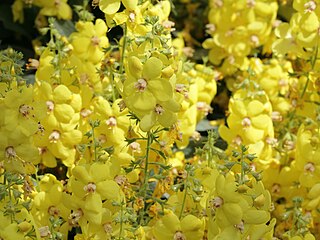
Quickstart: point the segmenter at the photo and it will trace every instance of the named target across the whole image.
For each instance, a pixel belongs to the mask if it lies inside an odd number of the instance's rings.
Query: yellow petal
[[[120,200],[120,193],[121,191],[119,186],[115,181],[111,180],[105,180],[107,181],[103,181],[96,184],[97,188],[97,192],[100,194],[102,199],[105,200],[105,199],[109,200],[113,200],[117,201]]]
[[[69,123],[75,113],[72,107],[68,104],[55,104],[54,110],[54,114],[59,122]]]
[[[81,166],[80,165],[76,166],[76,167],[72,169],[72,174],[76,179],[80,180],[85,183],[88,183],[93,181],[91,176],[89,175],[88,171],[85,166]]]
[[[123,5],[129,10],[133,10],[137,7],[138,1],[139,0],[122,0]]]
[[[268,115],[262,114],[251,118],[251,122],[253,126],[259,129],[268,129],[268,127],[272,126],[272,122],[271,118]]]
[[[243,214],[241,207],[237,204],[233,203],[225,203],[222,207],[223,212],[230,223],[236,225],[234,224],[238,224],[241,222]],[[218,215],[218,212],[217,213]]]
[[[129,70],[130,74],[136,78],[137,79],[141,77],[141,74],[143,69],[143,65],[139,59],[137,57],[133,56],[129,58],[128,63]]]
[[[140,124],[140,126],[139,124],[141,130],[145,132],[149,131],[155,124],[156,122],[156,117],[154,113],[153,112],[151,113],[146,115],[141,119]]]
[[[161,76],[161,73],[163,65],[162,61],[157,58],[153,57],[150,57],[143,66],[143,77],[147,79],[147,80],[157,78]]]
[[[106,14],[110,15],[115,13],[119,10],[120,6],[120,0],[100,0],[99,2],[99,6],[100,10]]]
[[[177,231],[181,231],[181,225],[179,219],[174,213],[170,212],[167,214],[161,219],[164,225],[170,232],[175,233]]]
[[[95,193],[93,194],[89,194],[86,198],[84,202],[84,206],[83,209],[84,215],[89,222],[95,224],[101,224],[102,216],[102,201],[100,195]]]
[[[172,86],[169,81],[168,81],[164,79],[154,79],[156,80],[152,80],[148,81],[148,85],[149,89],[153,94],[157,100],[162,101],[166,101],[170,100],[173,96],[173,91]]]
[[[169,111],[167,111],[165,110],[159,117],[158,115],[158,120],[160,124],[164,127],[171,127],[177,120],[177,115]]]
[[[256,210],[253,209],[245,211],[245,212],[243,216],[244,223],[253,224],[261,224],[265,223],[270,219],[270,215],[267,211],[261,210]]]
[[[258,115],[264,111],[264,107],[262,103],[261,102],[257,100],[252,100],[254,101],[250,101],[247,107],[247,112],[248,116],[254,116]]]
[[[69,100],[70,100],[72,95],[69,89],[64,85],[60,85],[56,87],[53,92],[54,100],[55,103],[64,103]]]

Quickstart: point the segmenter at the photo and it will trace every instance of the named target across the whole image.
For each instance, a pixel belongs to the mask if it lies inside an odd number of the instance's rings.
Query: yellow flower
[[[91,164],[78,165],[72,169],[72,176],[70,180],[70,186],[74,195],[81,199],[82,199],[91,194],[98,194],[101,198],[101,200],[110,200],[120,201],[122,194],[121,190],[118,184],[114,181],[114,177],[118,174],[118,169],[114,168],[110,163],[103,163],[95,162]]]
[[[176,122],[177,117],[175,113],[179,111],[180,105],[174,100],[172,83],[168,80],[161,77],[162,74],[163,62],[155,57],[148,58],[144,64],[136,57],[134,55],[128,59],[128,78],[124,81],[123,98],[127,107],[141,119],[140,128],[144,131],[148,131],[158,122],[165,127],[169,127]]]
[[[301,185],[305,187],[310,188],[320,181],[320,164],[319,160],[320,156],[320,151],[319,134],[318,125],[314,124],[306,126],[303,123],[298,130],[296,146],[296,152],[295,156],[297,169],[301,171],[299,179]]]
[[[60,19],[71,19],[72,15],[72,11],[71,7],[67,4],[67,0],[34,0],[33,3],[35,5],[40,7],[41,9],[39,13],[40,14],[46,16],[56,16]]]
[[[124,95],[124,100],[128,108],[138,114],[148,111],[153,110],[156,105],[156,100],[164,102],[168,101],[173,98],[173,89],[171,83],[167,79],[161,78],[162,71],[163,65],[162,61],[154,57],[150,57],[143,65],[137,57],[133,56],[128,59],[128,79],[124,83],[124,87],[123,91]]]
[[[115,100],[111,107],[107,100],[101,97],[96,97],[92,100],[94,108],[94,115],[91,117],[100,120],[100,125],[94,130],[96,131],[95,135],[100,141],[102,147],[114,147],[116,151],[119,148],[124,149],[126,145],[125,140],[125,133],[128,131],[130,123],[127,116],[128,112],[127,109],[120,111],[119,103],[121,105],[121,99]]]
[[[224,74],[233,74],[237,69],[246,70],[248,59],[246,58],[251,52],[251,50],[262,45],[267,42],[272,29],[273,22],[276,18],[278,6],[276,1],[269,1],[267,5],[264,1],[260,1],[240,1],[234,2],[214,1],[210,2],[210,8],[208,16],[209,22],[207,26],[207,33],[211,35],[212,37],[203,42],[203,47],[210,50],[208,58],[213,64],[218,65],[223,61],[222,65],[220,69]]]
[[[97,19],[95,23],[89,22],[83,22],[81,21],[76,23],[77,32],[75,32],[70,35],[71,43],[74,49],[73,53],[81,59],[85,61],[88,61],[96,64],[101,61],[104,55],[103,48],[109,47],[109,41],[106,35],[108,29],[105,22],[101,19]]]
[[[208,198],[208,207],[212,210],[213,214],[213,220],[215,220],[220,228],[224,228],[231,225],[235,225],[240,224],[246,211],[249,207],[248,203],[242,198],[241,194],[236,191],[237,189],[236,183],[233,176],[229,173],[226,177],[220,174],[216,179],[215,185],[215,189],[211,192]]]
[[[12,240],[21,240],[25,239],[25,237],[22,232],[19,231],[18,224],[16,223],[11,223],[11,221],[9,217],[2,214],[0,214],[0,223],[1,221],[0,228],[0,237],[1,239]]]
[[[247,91],[241,89],[234,93],[234,96],[230,100],[229,104],[230,114],[227,120],[230,132],[236,133],[246,145],[255,143],[259,141],[263,140],[267,137],[273,137],[274,135],[273,124],[270,116],[271,112],[271,105],[267,98],[265,100],[261,99],[253,99],[244,97],[247,93]],[[229,133],[225,129],[221,129],[224,131],[220,131],[222,137],[228,138]]]
[[[85,199],[80,199],[74,195],[70,195],[66,193],[63,193],[62,198],[63,203],[71,212],[68,218],[68,223],[70,227],[77,227],[79,226],[85,228],[88,222],[93,224],[100,225],[102,220],[102,215],[103,209],[101,197],[98,193],[94,193],[90,194]]]
[[[121,3],[125,6],[125,8],[129,10],[133,10],[137,7],[138,1],[139,0],[100,0],[99,3],[99,7],[101,11],[108,15],[114,14],[115,13],[120,9]]]
[[[53,217],[57,218],[60,217],[67,222],[70,211],[63,205],[62,200],[62,193],[64,188],[61,182],[56,179],[56,177],[50,174],[46,174],[39,183],[40,191],[35,196],[33,200],[32,208],[31,212],[35,220],[37,228],[44,226],[49,226],[50,224],[49,218]],[[59,231],[65,235],[63,236],[67,236],[67,230],[66,226],[61,226]]]
[[[204,232],[204,221],[198,218],[193,215],[188,215],[180,221],[176,215],[169,210],[163,217],[154,224],[153,229],[153,234],[157,240],[180,239],[184,239],[188,240],[195,239],[202,239]]]
[[[2,127],[9,131],[16,131],[16,133],[20,132],[20,137],[29,137],[35,133],[38,129],[38,125],[35,118],[33,117],[34,113],[33,98],[33,87],[31,86],[29,87],[24,87],[20,89],[13,89],[7,93],[5,97],[3,102],[4,106],[2,118],[3,123]]]
[[[90,223],[86,226],[82,228],[82,233],[87,236],[93,237],[94,235],[94,239],[104,239],[109,240],[113,239],[117,236],[119,236],[120,229],[120,225],[116,221],[117,213],[113,214],[109,209],[105,208],[103,208],[101,224],[99,225],[94,224]],[[121,227],[129,227],[124,222],[124,226]]]
[[[81,106],[81,96],[78,94],[74,94],[64,85],[58,85],[53,89],[47,82],[37,82],[35,92],[35,100],[36,100],[47,107],[47,113],[40,123],[41,128],[34,140],[35,140],[35,145],[40,148],[40,153],[45,153],[49,151],[56,157],[60,159],[65,165],[70,166],[72,165],[75,159],[76,150],[75,149],[75,145],[80,143],[82,136],[81,130],[76,129],[79,123]],[[48,161],[42,162],[48,166],[56,167],[56,163],[51,156]],[[44,157],[42,160],[46,160]]]
[[[16,1],[12,4],[11,9],[12,7],[13,20],[14,22],[18,21],[20,24],[24,22],[24,1],[22,0],[14,0]]]
[[[177,116],[176,114],[180,109],[180,105],[176,102],[173,100],[169,100],[171,101],[157,103],[153,110],[148,114],[145,115],[141,118],[140,127],[142,131],[149,131],[157,122],[162,125],[162,126],[167,128],[172,126],[177,120]]]
[[[312,186],[307,195],[307,199],[306,200],[303,204],[303,208],[304,207],[308,210],[314,210],[319,208],[320,204],[320,183],[317,183]]]
[[[31,162],[36,163],[38,152],[33,143],[33,137],[38,129],[37,119],[34,117],[33,88],[24,86],[18,89],[13,88],[4,94],[4,98],[0,98],[0,109],[2,113],[0,117],[0,131],[1,135],[0,146],[0,151],[1,161],[5,159],[4,164],[7,171],[10,171],[22,173],[33,173],[35,169]]]

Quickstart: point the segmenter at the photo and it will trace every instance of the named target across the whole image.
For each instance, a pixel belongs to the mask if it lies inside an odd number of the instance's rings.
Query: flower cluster
[[[206,39],[203,43],[203,47],[209,50],[208,56],[210,61],[215,65],[220,66],[221,70],[228,74],[232,74],[237,69],[246,70],[248,67],[248,60],[246,57],[251,54],[254,49],[267,43],[268,39],[273,27],[274,21],[275,23],[278,6],[277,1],[254,0],[231,2],[233,1],[212,0],[210,3],[210,10],[208,15],[209,23],[207,26],[207,32],[212,38]]]

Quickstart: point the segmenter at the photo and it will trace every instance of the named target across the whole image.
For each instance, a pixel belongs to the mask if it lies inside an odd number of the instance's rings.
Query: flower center
[[[194,131],[191,137],[193,138],[191,139],[194,139],[196,141],[200,141],[201,137],[201,135],[198,131]]]
[[[254,35],[253,34],[250,38],[250,41],[255,45],[253,46],[258,46],[259,44],[259,40],[258,36]]]
[[[81,209],[79,209],[70,214],[68,218],[68,222],[70,226],[74,226],[75,227],[79,225],[78,223],[80,219],[83,215],[83,213]]]
[[[129,15],[129,21],[131,22],[135,22],[136,14],[134,12],[130,12]]]
[[[155,108],[155,112],[159,115],[162,115],[165,110],[164,109],[161,105],[157,104]]]
[[[80,113],[83,118],[85,118],[92,114],[92,111],[89,109],[82,109]]]
[[[147,87],[147,81],[145,79],[141,78],[140,79],[139,78],[135,84],[134,83],[134,88],[138,89],[137,90],[137,92],[144,92]]]
[[[212,110],[211,106],[204,102],[197,102],[196,106],[198,111],[200,111],[204,113],[206,117],[209,113],[211,113],[213,109]]]
[[[56,143],[60,138],[60,132],[56,130],[54,130],[49,136],[49,141],[52,143]]]
[[[82,75],[81,73],[79,80],[81,84],[83,84],[87,83],[87,82],[89,79],[89,75],[85,73],[83,73]]]
[[[223,0],[214,0],[214,4],[217,8],[221,8],[223,5]]]
[[[91,38],[91,42],[93,46],[99,46],[100,40],[98,36],[94,36]]]
[[[111,223],[107,223],[103,225],[104,231],[108,234],[112,234],[113,230]]]
[[[54,109],[54,102],[50,100],[48,101],[46,101],[47,110],[50,112],[52,112]]]
[[[60,0],[55,0],[54,3],[55,6],[58,7],[60,6],[61,2]]]
[[[184,234],[180,231],[177,231],[174,236],[173,239],[174,240],[186,240],[186,238]]]
[[[140,144],[136,142],[133,142],[129,144],[130,149],[134,152],[140,153],[141,152],[141,148]]]
[[[26,68],[29,70],[34,69],[38,69],[39,65],[39,61],[35,59],[29,58],[28,61],[27,65],[26,63]]]
[[[19,107],[19,112],[25,117],[27,117],[29,115],[30,111],[30,110],[33,108],[29,106],[24,104]]]
[[[110,117],[107,121],[106,119],[106,124],[110,127],[115,127],[117,125],[117,121],[115,117],[111,116],[113,117]]]
[[[205,28],[206,26],[206,31],[208,34],[212,34],[216,31],[216,27],[215,24],[211,23],[212,24],[206,24]]]
[[[59,216],[60,212],[58,208],[54,206],[50,206],[48,209],[48,211],[49,215],[54,216]]]
[[[43,155],[44,154],[48,151],[47,147],[38,147],[39,155]]]
[[[121,100],[118,104],[120,112],[124,111],[125,107],[126,109],[126,105],[124,101],[124,100]]]
[[[244,230],[244,222],[242,221],[238,224],[234,225],[235,228],[238,229],[242,234]]]
[[[275,138],[269,137],[266,138],[266,143],[272,146],[272,147],[276,147],[276,146],[278,142],[279,141]]]
[[[99,4],[100,0],[93,0],[92,2],[92,6],[95,7],[97,7]]]
[[[105,134],[100,134],[98,138],[99,143],[102,144],[106,142],[107,140],[107,138]]]
[[[127,178],[125,176],[121,175],[117,175],[114,179],[116,183],[120,186],[126,185],[127,183]]]
[[[290,140],[285,140],[284,145],[283,147],[287,150],[290,151],[294,149],[295,148],[295,144],[294,141]]]
[[[41,227],[37,230],[39,230],[40,237],[42,237],[42,238],[50,236],[51,234],[49,227],[50,226],[44,226],[42,227]]]
[[[242,120],[242,123],[241,123],[243,127],[250,127],[251,126],[251,122],[250,118],[246,117]]]
[[[280,193],[281,189],[280,185],[276,183],[274,183],[271,189],[272,194],[273,193],[277,193],[275,194]]]
[[[13,146],[10,146],[5,149],[5,154],[6,158],[11,159],[16,157],[16,153]]]
[[[174,30],[175,23],[174,22],[169,20],[166,20],[162,22],[163,27],[167,29],[171,29]]]
[[[254,7],[256,4],[255,0],[247,0],[247,7],[250,8]]]
[[[241,136],[237,135],[232,141],[233,144],[240,146],[242,144],[242,140]]]
[[[85,186],[83,187],[85,188],[83,188],[85,192],[90,193],[94,193],[96,190],[96,185],[93,183],[89,183]]]
[[[304,169],[304,171],[311,173],[313,173],[315,171],[315,167],[314,163],[308,162],[309,163],[305,164]]]
[[[304,4],[305,12],[305,13],[314,11],[315,10],[317,6],[315,2],[312,0]]]
[[[214,208],[219,208],[224,204],[224,200],[220,197],[215,197],[215,198],[211,200],[211,203]]]
[[[282,117],[280,112],[275,111],[271,113],[271,117],[272,121],[279,121],[277,122],[282,121],[283,117]]]

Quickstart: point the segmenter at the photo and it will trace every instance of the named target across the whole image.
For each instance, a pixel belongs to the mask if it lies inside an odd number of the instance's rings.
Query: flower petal
[[[156,122],[156,118],[155,113],[151,112],[151,113],[146,115],[141,119],[140,124],[140,129],[145,132],[149,131],[155,124]]]
[[[148,81],[148,85],[149,89],[153,94],[157,100],[162,101],[167,101],[173,97],[173,89],[171,83],[164,79],[154,79],[156,80],[152,80]]]
[[[159,78],[161,75],[161,73],[163,65],[162,61],[154,57],[150,57],[146,62],[143,67],[143,77],[147,79],[148,80],[156,78]]]
[[[110,15],[115,13],[119,10],[120,6],[120,0],[100,0],[99,2],[99,6],[100,10],[106,14]]]

